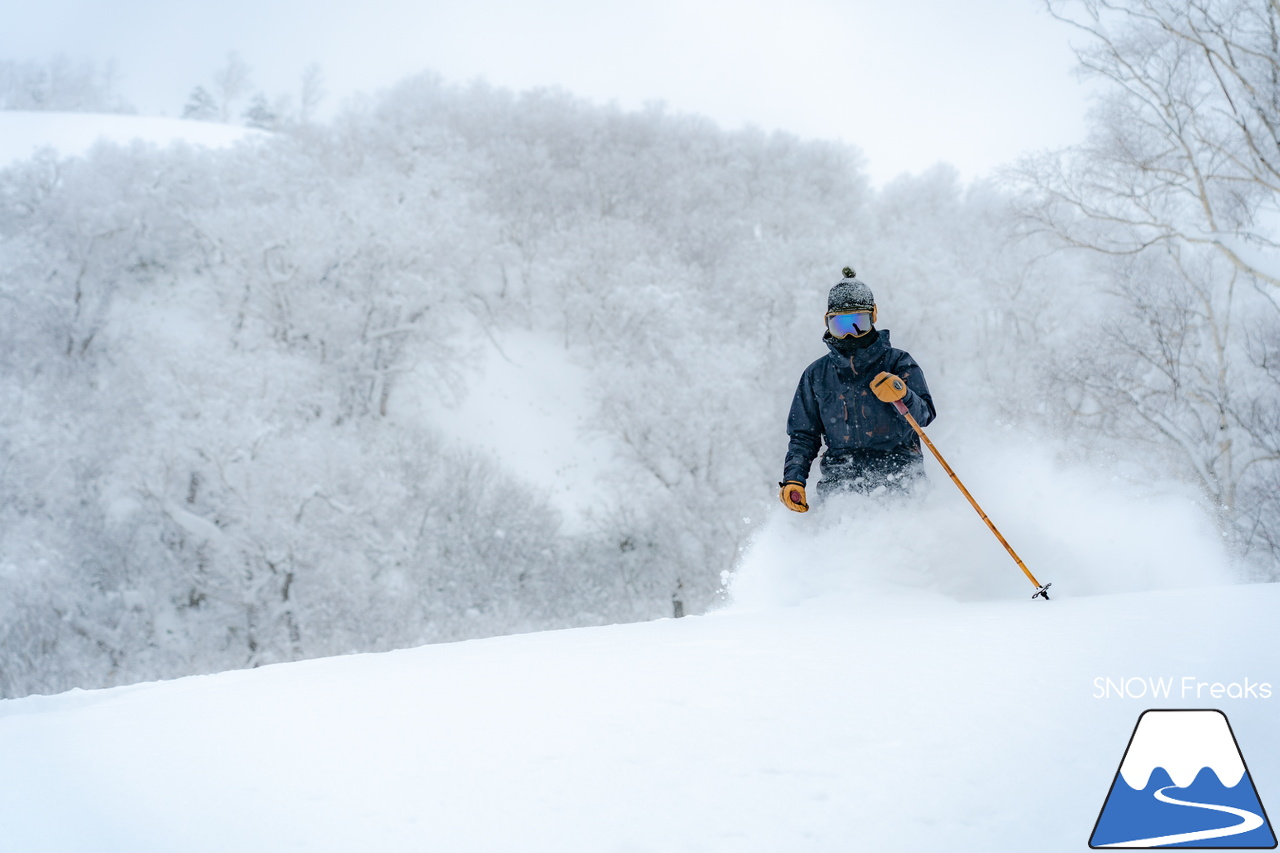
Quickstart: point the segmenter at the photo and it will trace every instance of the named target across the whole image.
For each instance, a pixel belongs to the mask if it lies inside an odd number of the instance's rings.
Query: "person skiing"
[[[922,427],[932,422],[937,414],[921,368],[908,352],[892,347],[888,330],[875,328],[878,311],[872,290],[846,266],[841,280],[830,290],[823,339],[830,351],[807,367],[800,378],[787,421],[789,440],[779,500],[792,511],[808,512],[806,485],[813,460],[824,442],[826,447],[820,463],[819,499],[841,491],[869,494],[885,491],[906,494],[924,477],[922,449],[917,434],[892,404],[899,399]]]

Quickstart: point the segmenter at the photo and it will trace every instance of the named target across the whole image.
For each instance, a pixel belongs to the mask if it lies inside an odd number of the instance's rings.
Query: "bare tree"
[[[316,63],[310,63],[304,71],[301,84],[298,118],[300,122],[305,124],[314,120],[317,111],[326,94],[324,87],[324,78],[320,65]]]
[[[1265,485],[1280,476],[1279,423],[1266,415],[1278,405],[1265,345],[1280,328],[1275,288],[1280,285],[1280,248],[1273,229],[1280,191],[1280,4],[1269,0],[1046,0],[1050,12],[1088,38],[1077,52],[1083,73],[1108,83],[1084,145],[1026,160],[1015,172],[1024,188],[1021,209],[1034,229],[1100,258],[1096,286],[1082,290],[1080,302],[1107,316],[1101,335],[1061,363],[1056,380],[1073,391],[1071,413],[1110,436],[1153,444],[1164,459],[1200,486],[1223,534],[1244,553],[1261,554],[1274,565],[1280,531]]]
[[[1023,175],[1039,192],[1039,203],[1028,211],[1039,223],[1075,244],[1110,253],[1132,254],[1158,244],[1176,243],[1212,247],[1241,271],[1272,286],[1280,286],[1280,244],[1274,227],[1280,181],[1280,5],[1271,0],[1045,0],[1050,12],[1087,38],[1077,52],[1083,74],[1108,83],[1108,92],[1096,115],[1090,142],[1068,152],[1045,156]]]
[[[217,101],[219,110],[219,120],[225,123],[230,122],[234,112],[235,104],[248,95],[252,87],[250,75],[251,69],[237,52],[229,52],[226,65],[213,75],[213,94]]]
[[[1243,275],[1214,252],[1152,252],[1110,262],[1106,301],[1092,301],[1098,308],[1100,334],[1075,356],[1061,360],[1055,383],[1076,392],[1066,396],[1073,417],[1116,438],[1147,443],[1199,486],[1223,534],[1244,553],[1271,555],[1278,530],[1262,496],[1280,461],[1275,410],[1280,402],[1260,360],[1250,357],[1250,339],[1241,328],[1258,310],[1262,296],[1242,283]]]

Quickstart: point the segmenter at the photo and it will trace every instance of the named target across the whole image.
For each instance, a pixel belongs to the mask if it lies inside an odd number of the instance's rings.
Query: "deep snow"
[[[920,505],[888,509],[851,501],[809,517],[771,514],[741,563],[732,606],[703,617],[515,636],[297,663],[154,684],[0,702],[0,820],[10,850],[31,851],[451,851],[1083,850],[1138,716],[1147,707],[1221,707],[1230,719],[1265,806],[1280,790],[1276,698],[1182,698],[1180,681],[1280,684],[1274,624],[1280,586],[1226,585],[1184,567],[1165,581],[1216,584],[1163,590],[1143,567],[1124,568],[1146,536],[1163,531],[1161,560],[1204,559],[1211,551],[1188,526],[1133,527],[1136,544],[1111,564],[1072,566],[1069,559],[1104,546],[1024,534],[1030,551],[1065,552],[1044,571],[1059,593],[1050,603],[1028,601],[1031,587],[1003,553],[974,552],[966,528],[986,534],[973,512],[936,492]],[[1098,697],[1095,679],[1172,678],[1178,686],[1169,699]],[[1115,519],[1128,522],[1172,506],[1150,500]],[[1130,498],[1121,491],[1087,508],[1104,517]],[[1104,593],[1108,568],[1119,587],[1146,586],[1139,592]],[[911,536],[924,517],[933,533]]]
[[[727,608],[703,617],[499,638],[289,664],[160,683],[0,702],[0,839],[12,851],[470,851],[1083,850],[1138,715],[1148,707],[1219,707],[1229,715],[1264,804],[1280,811],[1279,669],[1275,623],[1280,587],[1229,585],[1224,557],[1189,496],[1165,485],[1133,486],[1113,471],[1061,467],[1050,449],[1000,425],[988,430],[945,419],[930,433],[1039,578],[1053,582],[1053,602],[1030,602],[1031,587],[931,461],[932,492],[908,508],[845,501],[802,517],[775,508],[744,551]],[[480,392],[418,415],[450,438],[496,456],[506,468],[548,489],[571,523],[589,508],[612,450],[588,430],[582,377],[564,352],[533,336],[515,336],[476,367],[485,382],[521,400],[523,445],[501,436],[504,397]],[[0,112],[0,168],[47,142],[65,154],[81,154],[99,137],[225,146],[246,135],[243,128],[173,119]],[[1181,697],[1182,678],[1201,684],[1269,683],[1272,698]],[[1150,678],[1173,679],[1170,698],[1097,698],[1096,678],[1141,687]],[[551,427],[565,411],[577,413],[572,431]]]

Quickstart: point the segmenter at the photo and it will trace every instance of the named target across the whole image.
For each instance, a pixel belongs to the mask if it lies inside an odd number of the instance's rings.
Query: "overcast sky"
[[[333,3],[297,0],[110,0],[0,0],[0,59],[44,59],[56,54],[118,62],[122,93],[143,112],[177,116],[192,87],[205,82],[233,49],[252,67],[255,84],[272,95],[296,91],[305,66],[318,61],[325,75],[331,108],[357,91],[374,92],[413,72],[431,69],[456,82],[479,78],[516,90],[555,85],[593,101],[631,108],[662,100],[674,111],[703,113],[728,128],[750,124],[811,137],[845,140],[862,148],[877,182],[948,160],[972,178],[1029,150],[1070,144],[1083,136],[1084,90],[1072,75],[1071,32],[1044,13],[1040,0],[844,0],[659,0],[623,4],[597,0],[405,2],[398,0]]]

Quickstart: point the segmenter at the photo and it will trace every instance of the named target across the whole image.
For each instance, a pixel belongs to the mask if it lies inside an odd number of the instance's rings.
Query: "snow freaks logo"
[[[1139,718],[1090,838],[1090,848],[1149,848],[1172,847],[1250,849],[1272,849],[1278,844],[1225,714],[1217,710],[1147,710]]]

